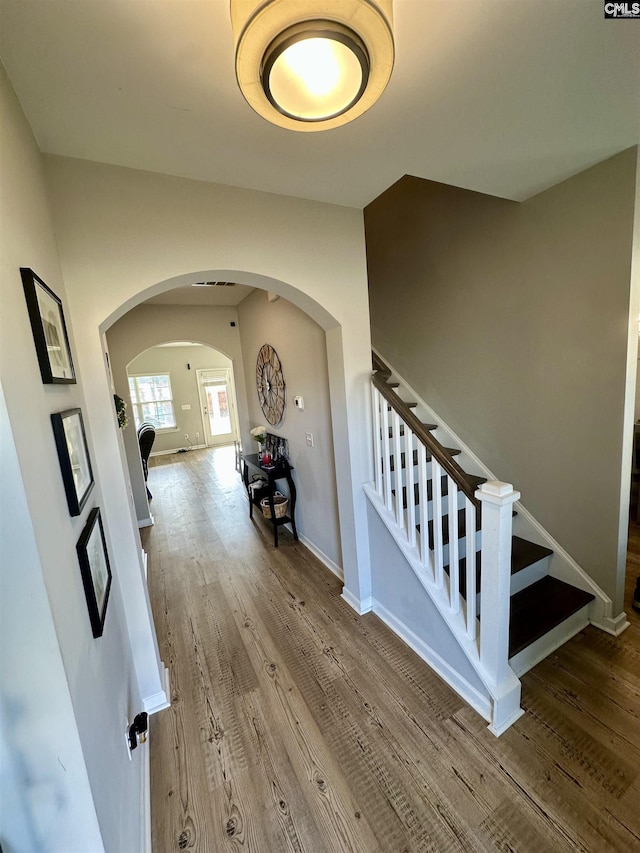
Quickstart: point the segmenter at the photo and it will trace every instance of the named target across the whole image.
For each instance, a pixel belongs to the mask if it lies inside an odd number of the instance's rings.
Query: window
[[[176,423],[172,398],[172,392],[169,374],[157,374],[153,375],[137,375],[129,376],[129,388],[136,429],[144,422],[150,423],[158,429],[176,428]]]

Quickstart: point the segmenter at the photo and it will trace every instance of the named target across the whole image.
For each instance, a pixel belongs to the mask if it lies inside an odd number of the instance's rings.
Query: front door
[[[207,370],[200,369],[196,371],[197,376],[205,439],[207,446],[232,443],[238,439],[238,434],[233,377],[232,370],[224,368]]]

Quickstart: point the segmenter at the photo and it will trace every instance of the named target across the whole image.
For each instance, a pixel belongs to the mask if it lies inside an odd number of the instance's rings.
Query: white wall
[[[9,420],[2,423],[2,586],[2,752],[10,757],[8,766],[3,762],[3,793],[10,785],[13,797],[4,801],[0,837],[5,850],[100,851],[138,850],[141,846],[139,797],[142,764],[137,757],[130,763],[123,745],[123,718],[140,710],[140,695],[128,640],[120,586],[119,560],[113,559],[113,581],[103,638],[93,639],[76,553],[76,543],[91,507],[104,503],[99,480],[81,517],[69,517],[49,414],[79,405],[88,414],[83,392],[84,364],[74,341],[74,323],[69,328],[78,384],[66,386],[42,385],[20,277],[19,266],[31,266],[61,297],[69,323],[70,316],[48,204],[40,154],[9,83],[0,66],[0,173],[2,177],[0,247],[0,371]],[[91,457],[97,458],[89,417],[85,418]],[[113,550],[108,522],[106,533]]]
[[[71,317],[76,329],[78,354],[87,377],[87,405],[98,453],[97,463],[111,520],[124,531],[127,520],[121,505],[129,500],[111,425],[105,415],[111,406],[98,327],[108,327],[142,299],[194,280],[230,280],[271,290],[287,298],[315,319],[327,332],[330,385],[345,585],[351,601],[356,604],[370,595],[369,554],[365,499],[361,485],[372,478],[369,404],[370,344],[363,220],[361,211],[308,201],[58,157],[45,158],[63,270],[68,290]],[[117,555],[125,565],[131,554],[137,531],[119,538]]]
[[[296,523],[299,534],[336,566],[341,567],[340,536],[336,488],[325,332],[317,323],[285,299],[269,302],[265,291],[257,290],[239,304],[238,315],[244,360],[250,425],[266,424],[269,432],[287,438],[297,492]],[[286,385],[286,405],[283,420],[275,427],[268,425],[259,404],[256,387],[255,370],[258,353],[263,343],[270,343],[275,348],[281,361]],[[304,400],[304,410],[295,409],[293,397],[300,394]],[[307,446],[306,432],[313,433],[314,447]],[[251,447],[245,447],[246,452],[256,452],[256,444]]]
[[[189,442],[185,441],[184,434],[188,434],[192,444],[206,444],[198,386],[197,370],[206,369],[233,369],[232,360],[219,351],[210,347],[200,346],[152,347],[129,363],[128,376],[165,373],[170,376],[176,424],[175,429],[157,431],[152,453],[173,451],[189,446]],[[126,396],[128,402],[129,412],[132,407]],[[186,405],[191,407],[187,410],[182,409]]]
[[[635,395],[634,418],[636,422],[640,422],[640,370],[636,370]],[[640,362],[640,336],[638,342],[638,349],[637,362]]]

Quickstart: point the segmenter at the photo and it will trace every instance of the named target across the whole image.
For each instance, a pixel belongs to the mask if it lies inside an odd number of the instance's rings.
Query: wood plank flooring
[[[281,851],[382,853],[512,851],[516,853],[640,851],[640,618],[630,607],[634,576],[640,573],[640,529],[633,530],[627,593],[630,628],[618,639],[590,627],[523,678],[524,716],[499,740],[487,731],[486,723],[372,614],[359,618],[340,597],[341,583],[284,530],[279,549],[274,549],[269,527],[259,518],[249,522],[247,502],[229,448],[153,458],[149,476],[156,525],[142,532],[149,559],[149,586],[162,658],[171,671],[172,707],[151,718],[152,835],[154,853],[174,851],[277,853]]]

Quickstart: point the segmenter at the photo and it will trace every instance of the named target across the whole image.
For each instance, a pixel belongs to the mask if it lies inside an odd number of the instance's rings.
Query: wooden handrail
[[[480,503],[475,496],[476,486],[470,484],[466,477],[464,470],[447,454],[443,447],[431,434],[413,412],[411,408],[403,401],[387,383],[392,372],[374,352],[373,359],[373,365],[376,372],[372,375],[372,381],[374,385],[384,398],[401,417],[417,438],[427,447],[431,454],[451,477],[459,488],[472,502],[476,507],[480,508]]]

